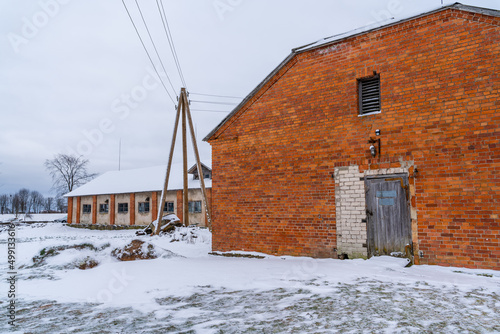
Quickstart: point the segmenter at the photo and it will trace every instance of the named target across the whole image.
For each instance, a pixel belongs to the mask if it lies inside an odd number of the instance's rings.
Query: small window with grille
[[[108,213],[109,209],[109,205],[107,204],[100,204],[99,207],[99,213]]]
[[[189,213],[201,213],[202,211],[202,205],[201,201],[189,201],[188,204],[188,209]]]
[[[87,214],[91,213],[91,205],[89,204],[83,204],[82,213]]]
[[[165,202],[164,208],[164,212],[168,212],[173,213],[174,211],[174,202]]]
[[[139,202],[138,208],[138,212],[141,213],[148,213],[150,210],[149,202]]]
[[[118,213],[127,213],[128,211],[128,203],[119,203],[118,206]]]
[[[359,105],[359,114],[364,115],[379,112],[381,111],[380,86],[380,77],[378,74],[368,78],[358,79]]]

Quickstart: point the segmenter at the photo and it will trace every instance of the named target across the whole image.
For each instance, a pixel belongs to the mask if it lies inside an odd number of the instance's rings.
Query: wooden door
[[[411,227],[409,211],[409,197],[408,179],[407,175],[390,175],[365,179],[366,193],[367,220],[368,256],[391,255],[401,256],[408,255],[404,248],[408,245],[411,245]]]

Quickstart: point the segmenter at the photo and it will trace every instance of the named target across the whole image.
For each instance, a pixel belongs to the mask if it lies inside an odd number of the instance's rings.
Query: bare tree
[[[81,156],[62,154],[58,154],[52,159],[47,159],[44,165],[51,175],[53,182],[53,188],[57,193],[58,196],[69,192],[91,180],[98,175],[93,173],[88,173],[87,169],[89,161]]]
[[[21,207],[22,206],[21,201],[19,194],[20,193],[17,193],[13,195],[11,203],[12,207],[12,213],[16,215],[15,216],[17,219],[19,214],[22,210]]]
[[[34,213],[40,213],[40,212],[43,208],[45,200],[44,196],[39,192],[37,191],[31,191],[30,193],[29,200],[29,204],[30,210]]]
[[[11,194],[9,194],[8,197],[6,212],[7,211],[6,213],[10,213],[12,214],[13,212],[12,207],[13,195]]]
[[[45,204],[45,210],[49,213],[51,212],[54,201],[54,198],[52,197],[48,197],[47,199],[46,197]]]
[[[30,196],[30,192],[27,188],[23,188],[21,189],[20,189],[16,195],[17,195],[18,203],[18,208],[17,212],[24,213],[28,213],[28,208]]]
[[[66,199],[62,197],[58,197],[56,200],[56,203],[57,211],[63,213],[61,212],[66,212],[67,208],[66,203]]]
[[[7,212],[9,204],[9,196],[5,194],[1,195],[0,196],[0,214],[8,213]]]

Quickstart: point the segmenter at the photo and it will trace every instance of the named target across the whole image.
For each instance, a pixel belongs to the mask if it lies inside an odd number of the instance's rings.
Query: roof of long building
[[[162,191],[166,174],[166,165],[127,170],[115,171],[107,172],[78,188],[64,195],[66,197],[70,197],[111,194],[136,193],[154,191]],[[172,165],[172,167],[169,178],[168,190],[176,190],[183,189],[183,182],[182,163],[177,163]],[[200,189],[200,180],[194,180],[192,175],[188,175],[188,189]],[[205,187],[211,188],[212,183],[212,179],[204,179]],[[210,168],[208,164],[203,166]]]

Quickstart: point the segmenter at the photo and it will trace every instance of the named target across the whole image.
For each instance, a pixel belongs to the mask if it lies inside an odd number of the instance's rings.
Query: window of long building
[[[118,203],[118,213],[127,213],[128,211],[128,203]]]
[[[174,212],[174,202],[165,202],[164,208],[164,212],[168,212],[170,213]]]
[[[201,201],[190,201],[188,204],[188,208],[190,213],[201,213],[202,211]]]
[[[108,213],[109,209],[109,205],[107,204],[100,204],[99,207],[99,213]]]
[[[143,213],[148,213],[150,210],[150,203],[148,202],[139,202],[138,208],[138,212]]]
[[[82,211],[82,213],[86,214],[91,213],[91,204],[83,204]]]

